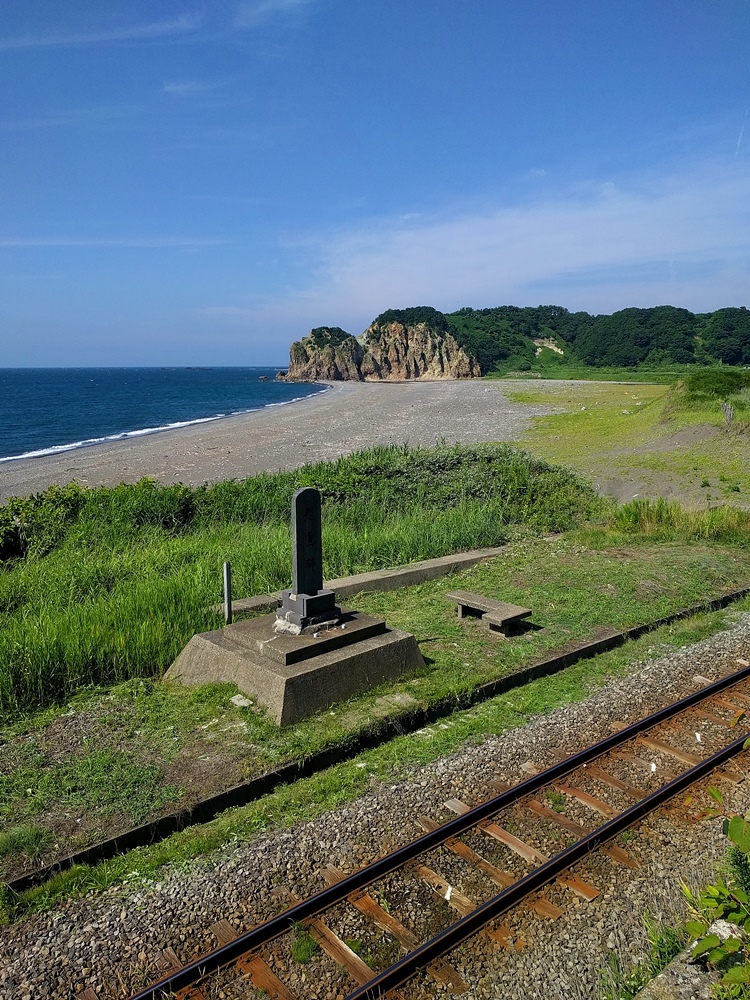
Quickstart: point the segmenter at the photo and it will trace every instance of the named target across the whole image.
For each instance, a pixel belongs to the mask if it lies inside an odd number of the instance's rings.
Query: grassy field
[[[727,421],[719,399],[692,398],[685,391],[659,385],[571,384],[548,382],[512,393],[516,401],[558,405],[564,412],[535,419],[533,427],[521,443],[534,454],[575,469],[604,491],[624,501],[637,497],[668,497],[698,509],[721,504],[750,507],[750,434],[745,410],[737,409],[733,421]]]
[[[645,383],[671,385],[695,371],[695,365],[671,365],[652,368],[646,366],[625,368],[607,367],[596,368],[586,365],[569,363],[546,348],[532,369],[527,372],[499,373],[490,373],[486,377],[508,379],[526,378],[531,381],[538,380],[572,380],[637,383]]]
[[[5,555],[0,571],[0,720],[31,708],[57,703],[86,685],[160,676],[195,632],[217,627],[221,620],[208,609],[221,599],[221,562],[232,559],[235,593],[247,595],[277,590],[290,583],[291,546],[288,522],[292,492],[301,485],[318,485],[323,495],[324,573],[329,578],[503,542],[520,526],[527,531],[562,530],[593,514],[601,504],[591,487],[573,474],[504,445],[424,449],[380,448],[298,470],[196,489],[143,482],[111,489],[51,488],[44,493],[0,508],[0,543]]]

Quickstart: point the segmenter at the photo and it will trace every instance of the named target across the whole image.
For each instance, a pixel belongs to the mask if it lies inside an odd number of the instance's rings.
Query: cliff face
[[[365,352],[360,368],[365,379],[403,380],[421,378],[435,379],[476,377],[481,374],[478,364],[460,347],[451,333],[437,329],[428,322],[409,323],[394,319],[386,322],[375,321],[362,336]]]
[[[302,340],[293,343],[290,350],[290,366],[285,378],[290,381],[343,380],[391,380],[469,378],[481,375],[480,366],[458,344],[449,330],[444,315],[426,307],[384,313],[357,339],[336,328],[317,328]]]
[[[362,380],[360,368],[364,353],[363,348],[356,339],[338,328],[324,328],[316,328],[305,338],[292,344],[290,350],[290,367],[284,378],[288,381],[317,381]]]

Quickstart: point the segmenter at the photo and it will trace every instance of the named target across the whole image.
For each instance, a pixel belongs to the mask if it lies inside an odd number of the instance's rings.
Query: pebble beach
[[[432,445],[442,439],[451,444],[517,440],[534,416],[552,412],[552,407],[513,403],[507,395],[513,384],[467,380],[400,383],[331,382],[329,391],[287,405],[274,406],[205,423],[84,447],[63,453],[11,461],[0,466],[0,501],[41,491],[53,483],[65,484],[74,480],[85,486],[112,486],[149,477],[163,484],[181,482],[192,486],[234,478],[243,478],[260,472],[294,468],[309,462],[333,459],[371,445],[390,444]]]

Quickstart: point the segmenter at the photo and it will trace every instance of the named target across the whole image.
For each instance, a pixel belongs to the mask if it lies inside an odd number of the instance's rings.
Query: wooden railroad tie
[[[489,821],[481,821],[476,828],[483,834],[501,843],[522,858],[533,864],[544,864],[550,859],[545,855],[496,824]],[[600,894],[599,890],[575,876],[564,873],[557,877],[556,881],[562,886],[581,898],[590,901],[596,898]],[[444,806],[459,815],[469,812],[469,807],[458,799],[450,799]],[[548,911],[542,915],[549,916]]]
[[[370,895],[364,891],[357,891],[347,897],[350,903],[382,931],[397,940],[403,951],[407,953],[419,947],[419,940],[413,932],[387,911]],[[470,986],[460,977],[458,972],[443,959],[438,959],[427,966],[427,973],[439,983],[449,987],[455,993],[459,995],[468,991]],[[342,871],[327,863],[321,873],[328,886],[335,884],[345,877]],[[396,996],[392,992],[389,997]]]
[[[532,798],[523,800],[523,803],[528,810],[540,817],[564,829],[578,838],[588,835],[593,830],[562,813],[552,809],[540,801]],[[599,850],[618,863],[634,869],[640,867],[639,863],[620,847],[612,844],[602,844]],[[489,780],[489,787],[496,792],[505,792],[510,786],[505,782],[497,779]],[[541,769],[535,768],[534,773],[539,773]]]
[[[235,963],[235,967],[244,975],[248,977],[256,989],[263,989],[272,1000],[296,1000],[295,996],[275,974],[262,958],[256,954],[250,954],[241,957]],[[217,939],[220,946],[224,946],[234,940],[239,934],[227,920],[223,919],[212,925],[210,929]]]
[[[468,614],[481,617],[482,621],[486,623],[491,631],[499,632],[504,635],[508,635],[512,626],[531,616],[532,610],[512,604],[503,602],[471,592],[462,590],[454,590],[446,593],[446,599],[457,604],[458,618],[464,618]]]

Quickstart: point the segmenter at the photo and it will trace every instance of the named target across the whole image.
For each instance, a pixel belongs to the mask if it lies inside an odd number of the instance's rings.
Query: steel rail
[[[639,735],[708,698],[750,677],[750,666],[715,682],[661,709],[503,792],[363,868],[247,932],[132,996],[129,1000],[154,1000],[194,984],[206,976],[235,961],[247,952],[256,950],[289,931],[294,924],[324,911],[344,900],[351,894],[384,877],[420,855],[441,846],[445,841],[459,836],[500,810]],[[351,997],[368,996],[360,991]]]
[[[391,990],[405,984],[420,970],[438,958],[443,957],[463,942],[477,933],[490,921],[520,903],[531,893],[540,890],[560,874],[637,821],[741,751],[748,738],[746,734],[692,768],[593,831],[517,881],[511,886],[454,923],[377,976],[367,984],[348,994],[345,1000],[380,1000]]]

